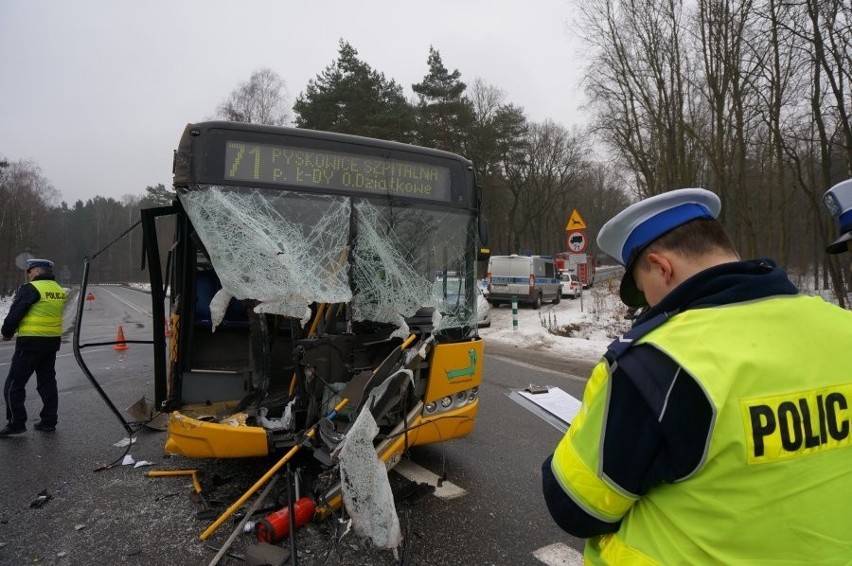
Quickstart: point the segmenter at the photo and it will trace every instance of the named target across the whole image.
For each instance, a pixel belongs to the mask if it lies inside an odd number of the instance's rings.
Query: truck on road
[[[593,255],[587,254],[577,254],[569,252],[561,252],[555,256],[554,261],[559,273],[575,273],[582,283],[584,288],[588,288],[593,286],[595,277],[595,259]]]

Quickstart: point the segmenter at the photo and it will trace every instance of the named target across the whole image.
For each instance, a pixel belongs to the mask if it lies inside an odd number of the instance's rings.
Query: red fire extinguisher
[[[289,534],[289,507],[286,506],[281,509],[272,513],[265,518],[257,522],[255,528],[256,536],[259,542],[274,543],[279,541]],[[296,529],[309,522],[313,517],[316,507],[314,501],[309,497],[303,497],[294,502],[294,524]]]

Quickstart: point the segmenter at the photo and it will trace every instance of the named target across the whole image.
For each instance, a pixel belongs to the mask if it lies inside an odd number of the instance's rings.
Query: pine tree
[[[348,43],[341,39],[338,58],[314,79],[310,80],[304,93],[299,96],[294,106],[297,127],[346,133],[410,143],[414,138],[414,110],[405,99],[401,86],[373,69],[357,57],[357,51]]]
[[[465,95],[466,84],[460,80],[461,74],[457,69],[450,73],[443,63],[439,52],[430,46],[428,61],[429,71],[422,81],[411,86],[420,99],[417,108],[418,141],[421,145],[442,149],[465,155],[470,129],[474,122],[474,112],[472,104]]]

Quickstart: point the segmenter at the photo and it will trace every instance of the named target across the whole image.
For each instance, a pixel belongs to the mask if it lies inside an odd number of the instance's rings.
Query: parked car
[[[488,279],[486,278],[482,278],[484,279],[479,280],[479,287],[483,295],[487,298],[489,293],[488,284]]]
[[[572,272],[563,272],[560,277],[561,283],[561,296],[575,299],[581,295],[583,287],[582,282],[576,274]]]
[[[436,280],[433,289],[433,294],[443,312],[449,312],[454,310],[463,305],[464,301],[463,294],[463,288],[458,277],[448,277],[446,281],[446,296],[444,296],[444,283],[443,278],[439,276]],[[475,289],[476,299],[476,319],[478,327],[490,327],[491,323],[491,319],[490,306],[480,285],[478,284]],[[458,296],[461,291],[462,297]]]
[[[481,288],[477,288],[477,327],[491,327],[491,320],[490,305],[486,298],[485,294]]]

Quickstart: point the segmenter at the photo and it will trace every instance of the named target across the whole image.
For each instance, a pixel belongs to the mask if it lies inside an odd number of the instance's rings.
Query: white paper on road
[[[533,394],[523,390],[517,392],[522,396],[526,398],[566,423],[570,424],[580,408],[581,402],[566,392],[557,387],[550,387],[546,393],[541,393]]]
[[[128,455],[125,455],[122,461],[122,466],[132,465],[136,462],[135,461],[131,454],[126,454]]]
[[[522,390],[512,392],[529,402],[564,424],[564,428],[558,426],[556,427],[564,431],[576,416],[580,408],[581,404],[579,400],[557,387],[552,386],[548,386],[548,392],[535,394]]]

